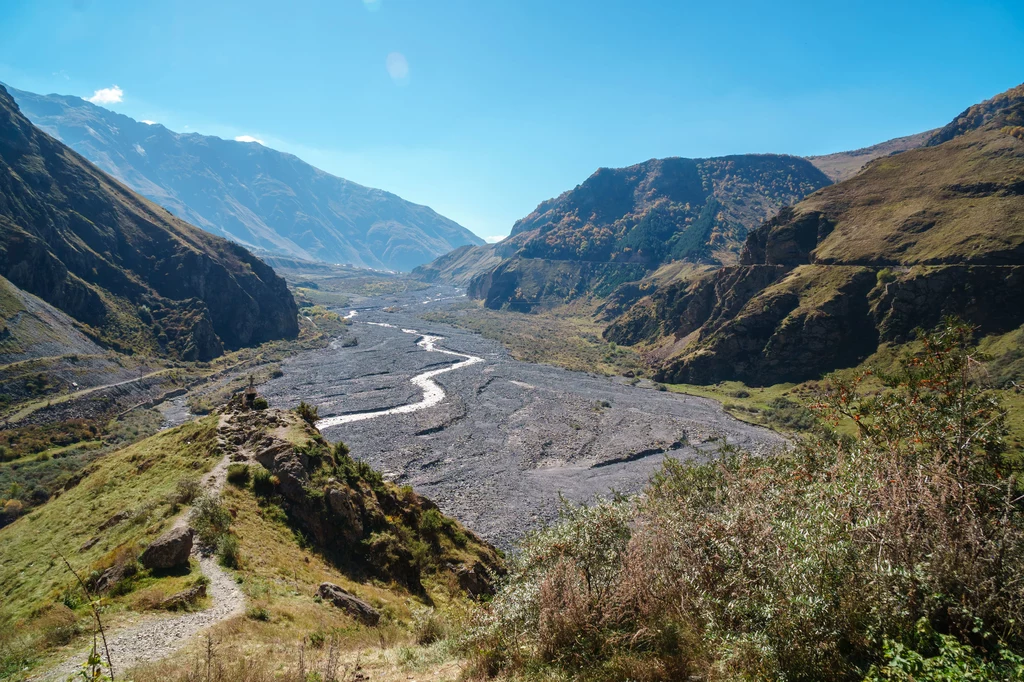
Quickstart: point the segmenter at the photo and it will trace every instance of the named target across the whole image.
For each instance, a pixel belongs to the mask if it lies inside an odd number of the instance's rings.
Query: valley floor
[[[463,358],[425,351],[405,329],[442,337],[439,347],[483,358],[482,362],[439,375],[434,380],[446,390],[445,400],[430,409],[343,424],[323,430],[328,440],[344,440],[356,454],[400,484],[408,484],[487,539],[508,550],[527,530],[557,518],[561,498],[580,503],[612,492],[631,493],[642,489],[667,455],[681,459],[711,456],[722,441],[764,453],[785,447],[785,440],[774,432],[733,419],[715,401],[634,386],[622,379],[514,360],[499,342],[432,320],[430,313],[448,309],[462,292],[445,286],[362,300],[350,328],[359,345],[346,347],[344,342],[289,358],[282,365],[283,375],[260,387],[272,406],[288,408],[302,400],[319,407],[321,418],[390,408],[419,401],[423,392],[409,380],[423,371],[445,367]]]

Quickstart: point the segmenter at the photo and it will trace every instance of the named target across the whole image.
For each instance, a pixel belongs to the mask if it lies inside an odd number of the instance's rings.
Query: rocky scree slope
[[[291,155],[251,142],[242,142],[195,134],[176,133],[159,124],[148,125],[71,96],[41,95],[11,89],[27,117],[126,185],[196,226],[249,247],[298,258],[406,271],[463,245],[478,245],[484,242],[467,229],[427,207],[409,202],[382,190],[365,187],[322,171]]]
[[[284,282],[271,268],[240,246],[190,226],[111,179],[74,152],[33,126],[20,112],[12,97],[0,86],[0,273],[16,286],[35,295],[74,318],[88,335],[117,350],[204,360],[230,349],[298,335],[297,308]]]
[[[529,310],[538,305],[571,299],[591,293],[604,297],[623,283],[638,280],[665,262],[679,260],[719,264],[735,262],[746,233],[783,207],[830,183],[829,179],[806,159],[781,155],[742,155],[705,159],[665,158],[617,169],[602,168],[577,187],[540,204],[531,214],[516,222],[509,237],[498,245],[478,247],[444,257],[416,272],[428,281],[468,282],[469,295],[483,299],[488,307]]]
[[[623,344],[645,343],[662,381],[709,383],[733,379],[759,384],[812,379],[827,371],[855,364],[876,350],[880,342],[900,343],[912,338],[914,328],[934,326],[946,314],[957,314],[979,327],[981,334],[1010,331],[1024,322],[1024,148],[1024,89],[1024,85],[967,110],[923,147],[872,161],[862,173],[814,194],[765,223],[748,237],[739,265],[724,268],[698,279],[666,287],[638,302],[606,330],[606,338]]]

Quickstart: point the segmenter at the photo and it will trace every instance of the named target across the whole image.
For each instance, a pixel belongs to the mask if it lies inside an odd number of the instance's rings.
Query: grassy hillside
[[[265,672],[294,670],[305,647],[307,664],[321,659],[327,644],[338,652],[413,644],[445,637],[448,614],[455,619],[468,603],[467,590],[480,590],[501,568],[495,552],[414,492],[383,481],[379,474],[349,457],[342,446],[331,448],[298,415],[271,410],[246,410],[237,403],[228,413],[216,414],[151,437],[101,458],[50,502],[0,531],[0,678],[16,680],[80,653],[87,645],[92,631],[88,603],[65,561],[102,596],[103,621],[112,638],[124,624],[175,618],[167,610],[167,598],[203,581],[195,557],[187,569],[164,572],[147,570],[137,564],[140,551],[182,518],[202,533],[215,532],[215,549],[244,595],[245,609],[216,626],[217,666],[230,666],[252,656],[267,657]],[[313,597],[321,582],[331,582],[355,594],[383,614],[376,628],[360,623],[343,610]],[[335,525],[325,533],[310,525],[309,511],[332,502],[340,495],[348,502],[349,525]],[[138,671],[137,680],[186,678],[194,660],[179,655],[161,664],[158,670]],[[121,578],[103,590],[97,583],[98,575],[113,565]],[[185,606],[185,614],[217,605],[208,597]],[[310,467],[300,487],[293,487],[299,461]],[[477,582],[467,584],[463,568],[475,568]],[[227,481],[219,493],[216,482],[227,470]],[[276,459],[266,460],[259,452],[276,452]],[[229,456],[241,462],[226,470]],[[326,522],[333,512],[318,512]]]
[[[925,145],[938,130],[933,130],[898,138],[860,149],[830,154],[806,157],[808,160],[821,170],[834,182],[839,182],[854,176],[864,168],[868,162],[880,157],[888,156]]]
[[[744,247],[741,264],[664,286],[646,294],[610,325],[605,337],[621,344],[636,345],[656,370],[656,379],[670,383],[707,384],[735,380],[757,385],[803,381],[835,369],[856,365],[885,343],[903,343],[913,338],[914,327],[932,328],[944,315],[955,314],[977,325],[979,335],[1004,334],[1024,323],[1024,314],[1016,302],[1024,292],[1024,199],[1020,189],[1024,171],[1024,139],[1011,124],[1023,115],[1024,103],[1016,88],[958,118],[958,135],[940,143],[940,132],[930,145],[873,161],[859,174],[813,194],[751,232]]]

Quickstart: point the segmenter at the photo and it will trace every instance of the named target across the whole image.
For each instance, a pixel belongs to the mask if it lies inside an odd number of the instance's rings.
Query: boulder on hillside
[[[320,585],[317,591],[317,596],[324,600],[332,603],[337,607],[342,609],[357,620],[367,625],[376,626],[380,619],[380,613],[368,603],[356,597],[346,590],[334,584],[325,582]]]
[[[478,561],[471,566],[464,564],[459,565],[453,569],[461,589],[474,597],[488,596],[496,593],[490,573],[484,564]]]
[[[142,565],[149,569],[169,569],[187,565],[193,544],[193,529],[185,527],[172,529],[158,538],[144,551],[139,560]]]

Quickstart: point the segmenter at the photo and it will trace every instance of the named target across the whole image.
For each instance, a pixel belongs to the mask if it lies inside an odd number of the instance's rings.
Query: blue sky
[[[776,152],[810,155],[854,148],[942,125],[967,106],[1024,81],[1024,1],[761,2],[608,0],[245,0],[178,0],[162,3],[114,0],[1,0],[0,80],[25,90],[92,96],[98,89],[120,88],[104,105],[138,119],[157,120],[172,129],[230,137],[250,135],[338,175],[424,203],[484,236],[502,235],[540,202],[580,183],[599,166],[624,166],[654,157]]]

